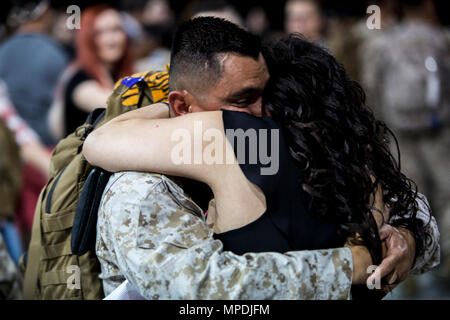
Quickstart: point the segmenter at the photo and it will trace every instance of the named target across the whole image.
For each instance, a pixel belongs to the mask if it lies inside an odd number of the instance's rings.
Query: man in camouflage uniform
[[[370,102],[380,113],[383,119],[397,136],[401,153],[402,171],[416,182],[419,189],[428,196],[441,230],[441,242],[443,261],[440,268],[444,276],[450,279],[450,112],[450,46],[449,30],[438,27],[436,11],[432,0],[417,0],[404,3],[405,17],[401,23],[368,42],[363,53],[364,81]]]
[[[127,279],[146,299],[349,299],[352,281],[362,275],[355,266],[359,262],[353,259],[352,249],[346,247],[334,249],[281,253],[250,253],[240,256],[224,251],[221,242],[213,239],[213,230],[207,225],[201,208],[185,194],[182,188],[166,176],[152,173],[123,172],[112,175],[104,192],[98,216],[96,252],[101,264],[101,275],[106,296]],[[438,231],[434,219],[426,226],[432,238],[423,255],[417,257],[411,272],[422,273],[439,263]],[[428,223],[429,215],[424,203],[420,201],[421,210],[417,218]],[[195,36],[189,35],[192,42]],[[202,32],[209,32],[204,27]]]
[[[21,289],[20,276],[15,264],[10,255],[7,248],[2,234],[6,225],[12,225],[12,217],[16,207],[20,190],[21,180],[21,161],[19,148],[15,141],[13,133],[9,129],[1,118],[0,121],[0,300],[5,299],[21,299]]]
[[[0,300],[21,299],[21,277],[19,272],[11,258],[4,243],[3,237],[0,233]]]
[[[354,265],[350,248],[290,252],[285,254],[273,253],[248,253],[242,256],[223,251],[222,242],[213,239],[213,230],[207,225],[202,211],[184,192],[176,183],[164,175],[138,172],[121,172],[113,175],[105,189],[99,213],[96,251],[101,264],[101,276],[106,296],[127,279],[146,299],[349,299]],[[428,229],[433,239],[423,255],[418,257],[411,273],[416,274],[425,272],[439,263],[438,231],[433,219]],[[420,209],[417,218],[428,221],[429,213],[424,203],[419,201]]]

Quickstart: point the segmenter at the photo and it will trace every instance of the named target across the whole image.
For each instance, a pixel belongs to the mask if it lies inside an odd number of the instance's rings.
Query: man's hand
[[[372,277],[378,276],[385,281],[382,281],[388,285],[387,289],[392,290],[397,284],[406,279],[412,267],[415,255],[415,241],[411,232],[403,227],[396,228],[386,224],[380,228],[379,233],[381,241],[384,241],[387,250],[385,257],[375,273],[369,278],[369,282],[373,280]]]

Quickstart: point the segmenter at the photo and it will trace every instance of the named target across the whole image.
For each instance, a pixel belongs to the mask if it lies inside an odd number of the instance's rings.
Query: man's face
[[[229,53],[218,56],[221,64],[222,75],[218,83],[211,87],[208,93],[201,97],[195,97],[196,102],[191,105],[191,112],[212,111],[223,109],[240,111],[249,113],[256,116],[263,116],[262,105],[262,94],[269,78],[269,75],[265,61],[261,54],[257,60],[250,57],[245,57]]]

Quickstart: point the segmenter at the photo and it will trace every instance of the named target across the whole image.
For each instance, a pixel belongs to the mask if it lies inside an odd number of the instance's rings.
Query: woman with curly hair
[[[422,226],[416,225],[416,193],[413,183],[401,173],[390,152],[386,135],[389,131],[384,124],[376,120],[364,103],[364,93],[358,84],[350,80],[341,65],[325,50],[297,36],[292,36],[284,40],[268,44],[262,49],[271,77],[263,95],[263,104],[270,116],[256,117],[248,113],[227,110],[193,113],[170,119],[167,105],[158,104],[127,113],[112,120],[89,135],[84,145],[83,153],[89,162],[110,171],[133,170],[155,172],[197,180],[211,186],[216,203],[215,210],[208,211],[208,218],[214,225],[215,238],[222,241],[224,249],[236,253],[273,251],[281,252],[341,247],[351,238],[353,242],[367,247],[375,265],[382,261],[382,249],[378,228],[394,214],[405,218],[403,222],[416,234],[422,236]],[[261,149],[273,160],[277,157],[276,173],[262,174],[267,167],[267,157],[261,156]],[[191,137],[195,136],[199,123],[210,138],[192,142],[201,148],[192,148]],[[247,133],[250,138],[240,145],[235,143],[237,130]],[[210,150],[212,137],[214,137],[214,150],[208,154],[203,151]],[[176,158],[178,153],[173,150],[183,150],[184,159]],[[230,152],[238,161],[228,161]],[[253,154],[259,155],[255,161],[251,160]],[[189,161],[203,158],[204,162]]]
[[[410,228],[421,235],[421,228],[416,223],[415,214],[417,210],[417,188],[414,182],[401,173],[399,164],[390,152],[388,136],[393,137],[399,155],[398,145],[394,135],[385,124],[375,118],[372,111],[365,104],[365,93],[359,84],[349,78],[341,64],[323,48],[308,42],[293,34],[286,39],[266,46],[264,54],[271,76],[266,91],[264,104],[269,110],[273,119],[285,130],[291,156],[304,173],[302,187],[311,197],[309,207],[312,212],[337,222],[340,227],[360,235],[371,250],[372,256],[380,258],[380,249],[376,239],[376,226],[372,223],[373,195],[376,190],[382,191],[382,200],[387,209],[384,216],[381,212],[374,214],[387,221],[392,215],[404,216],[408,213],[414,213],[409,218]],[[418,252],[424,249],[419,247]]]

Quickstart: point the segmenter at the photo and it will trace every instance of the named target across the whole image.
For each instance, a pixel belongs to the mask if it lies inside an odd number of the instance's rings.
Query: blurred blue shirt
[[[67,55],[62,48],[52,39],[44,34],[34,33],[18,33],[3,42],[0,47],[0,79],[4,80],[8,88],[11,100],[20,116],[35,130],[40,137],[43,143],[47,145],[53,145],[55,142],[51,136],[47,120],[48,112],[52,103],[54,91],[59,78],[68,63],[68,59]]]

